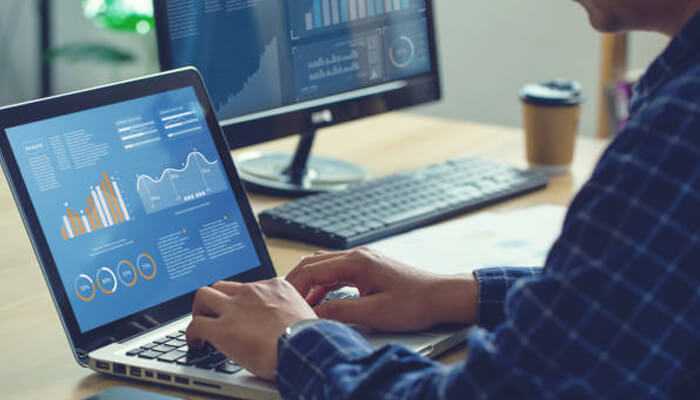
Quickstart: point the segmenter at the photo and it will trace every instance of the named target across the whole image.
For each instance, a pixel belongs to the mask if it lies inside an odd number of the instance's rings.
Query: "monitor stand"
[[[240,175],[246,189],[251,192],[280,197],[298,197],[326,192],[338,191],[347,189],[349,185],[362,182],[368,177],[365,169],[345,161],[321,157],[312,157],[311,152],[316,134],[315,130],[302,134],[294,154],[254,152],[243,154],[235,159]]]

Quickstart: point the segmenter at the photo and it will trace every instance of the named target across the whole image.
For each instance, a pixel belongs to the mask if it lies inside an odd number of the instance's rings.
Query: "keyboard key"
[[[159,361],[171,363],[176,361],[181,358],[186,356],[188,354],[179,350],[175,350],[158,357]]]
[[[149,350],[139,354],[138,357],[151,360],[154,359],[158,358],[162,353],[157,352],[150,350]]]
[[[186,356],[176,360],[176,362],[178,365],[187,366],[192,366],[196,363],[192,359]]]
[[[178,333],[171,334],[166,336],[167,338],[174,339],[180,339],[185,337],[185,335],[184,333],[176,332]]]
[[[193,348],[189,348],[189,352],[186,352],[186,357],[178,360],[178,364],[185,365],[189,365],[204,364],[213,356],[220,353],[217,353],[213,346],[207,344],[202,347],[197,349]]]
[[[231,361],[227,361],[216,368],[217,373],[218,372],[223,373],[231,375],[236,373],[242,370],[243,368],[239,365]]]
[[[201,362],[195,364],[196,367],[202,369],[213,369],[217,367],[221,364],[226,361],[226,356],[220,353],[215,353],[205,360]]]
[[[138,355],[143,352],[147,350],[148,349],[138,348],[127,352],[126,355],[126,356],[133,357]]]
[[[171,340],[163,344],[166,346],[177,348],[181,347],[187,344],[188,343],[184,340],[176,339],[171,339]]]
[[[160,345],[155,347],[150,350],[163,353],[171,352],[169,351],[173,350],[173,347],[168,346],[163,344]]]
[[[207,363],[208,357],[209,356],[204,356],[194,357],[191,355],[187,354],[186,356],[177,360],[176,360],[178,364],[182,365],[191,366],[205,365]]]

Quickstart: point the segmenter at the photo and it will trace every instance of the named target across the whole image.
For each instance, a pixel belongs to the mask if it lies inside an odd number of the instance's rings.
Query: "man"
[[[472,279],[445,278],[425,274],[365,250],[318,254],[304,259],[286,279],[247,285],[223,282],[198,292],[194,307],[194,318],[187,335],[192,343],[206,340],[263,378],[275,379],[284,397],[343,399],[403,398],[470,399],[697,398],[700,364],[700,13],[700,0],[580,0],[597,29],[609,31],[640,29],[658,31],[674,38],[668,49],[656,60],[640,83],[631,108],[631,119],[605,153],[591,178],[572,203],[561,236],[551,250],[544,269],[497,268],[477,271]],[[449,321],[479,325],[470,333],[468,361],[449,368],[393,345],[374,352],[362,338],[346,326],[329,320],[357,323],[381,329],[418,330]],[[317,305],[327,291],[346,283],[360,288],[361,298]],[[305,326],[289,338],[283,334],[289,325]]]

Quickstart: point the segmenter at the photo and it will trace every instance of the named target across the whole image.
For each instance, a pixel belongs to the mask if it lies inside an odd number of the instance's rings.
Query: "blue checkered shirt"
[[[442,365],[399,346],[390,346],[374,351],[360,335],[342,324],[321,320],[288,340],[280,339],[278,382],[283,397],[291,399],[628,399],[700,398],[700,255],[700,16],[694,18],[653,64],[639,85],[631,106],[631,120],[605,152],[593,174],[571,205],[561,235],[551,250],[544,269],[494,268],[475,272],[480,285],[479,325],[471,330],[468,340],[469,356],[466,362],[452,366]]]

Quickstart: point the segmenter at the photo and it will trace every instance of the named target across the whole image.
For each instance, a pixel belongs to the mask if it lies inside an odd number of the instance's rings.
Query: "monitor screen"
[[[161,2],[156,9],[167,22],[159,35],[168,41],[160,46],[168,48],[166,68],[194,65],[200,70],[205,80],[217,114],[223,125],[326,104],[333,104],[350,98],[370,95],[402,87],[398,81],[433,73],[435,69],[431,47],[431,28],[426,0],[170,0]]]
[[[259,267],[261,262],[248,230],[205,117],[203,108],[193,88],[188,87],[18,126],[6,130],[10,144],[80,329],[83,333],[192,292],[198,288]]]

